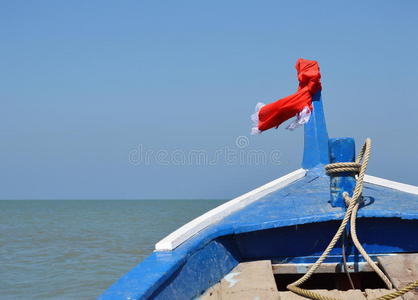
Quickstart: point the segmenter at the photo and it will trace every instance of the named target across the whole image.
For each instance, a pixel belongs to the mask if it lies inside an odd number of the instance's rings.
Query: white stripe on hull
[[[369,175],[365,175],[364,180],[364,181],[368,183],[377,185],[397,190],[404,192],[413,194],[418,195],[418,186],[408,185],[410,184],[405,184],[385,179]]]
[[[242,208],[254,202],[268,194],[278,190],[290,184],[299,179],[303,178],[306,174],[306,169],[299,169],[288,174],[266,184],[227,202],[211,210],[189,222],[170,234],[155,245],[155,251],[171,251],[196,234],[200,231],[224,218]],[[368,183],[377,185],[413,194],[418,195],[418,187],[389,180],[369,175],[365,175],[364,181]]]
[[[299,169],[268,183],[249,192],[225,203],[213,209],[191,221],[170,234],[155,245],[155,251],[168,251],[172,250],[205,228],[217,222],[236,211],[254,202],[268,194],[278,190],[305,176],[307,170]]]

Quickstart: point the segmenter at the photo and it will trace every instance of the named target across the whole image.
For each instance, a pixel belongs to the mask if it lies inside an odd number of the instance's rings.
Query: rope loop
[[[329,164],[325,166],[326,173],[328,176],[349,175],[355,175],[359,174],[361,166],[361,164],[356,162],[338,162],[340,163],[335,163]]]
[[[362,246],[358,239],[356,231],[356,219],[364,183],[364,177],[371,152],[371,139],[367,138],[360,152],[357,157],[355,162],[335,163],[326,165],[325,168],[328,175],[344,174],[345,173],[357,174],[355,187],[351,198],[346,192],[344,195],[345,202],[347,203],[347,209],[344,217],[335,235],[323,253],[307,272],[301,278],[286,287],[291,291],[305,297],[318,300],[341,300],[336,298],[324,296],[315,292],[300,288],[299,286],[306,282],[318,268],[326,258],[342,235],[349,220],[350,222],[350,231],[353,242],[356,247],[369,264],[385,283],[388,289],[392,289],[392,283],[369,256]],[[418,280],[401,289],[372,300],[387,300],[396,298],[410,291],[418,286]]]

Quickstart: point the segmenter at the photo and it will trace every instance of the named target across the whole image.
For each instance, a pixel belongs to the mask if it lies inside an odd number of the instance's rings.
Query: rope
[[[368,263],[384,282],[388,288],[388,289],[392,289],[393,287],[391,282],[388,278],[381,270],[377,265],[370,257],[364,249],[358,239],[356,229],[356,220],[359,204],[357,203],[354,208],[352,212],[352,216],[350,222],[350,229],[351,237],[355,246]]]
[[[371,300],[389,300],[394,299],[401,296],[410,291],[418,287],[418,280],[408,285],[401,289],[389,294],[377,298]]]
[[[349,173],[353,173],[358,174],[360,170],[361,166],[361,164],[356,162],[348,162],[343,163],[335,163],[326,165],[325,168],[327,175],[331,175],[337,173],[345,173],[343,172]]]
[[[343,236],[342,241],[342,254],[343,264],[344,270],[346,274],[350,284],[353,290],[354,288],[355,290],[355,286],[353,282],[349,271],[347,265],[346,255],[345,248],[345,239]]]
[[[335,235],[325,250],[315,263],[311,267],[301,278],[286,287],[291,291],[305,297],[318,300],[339,300],[341,299],[326,296],[297,287],[307,281],[322,263],[340,238],[349,220],[352,238],[355,245],[359,251],[374,270],[381,278],[385,283],[389,289],[392,289],[392,283],[369,256],[359,242],[356,231],[356,218],[364,182],[364,177],[371,151],[371,139],[367,138],[355,162],[343,163],[335,163],[326,165],[325,168],[328,175],[339,173],[358,173],[355,188],[351,197],[345,192],[344,198],[348,206],[343,219]],[[400,296],[410,291],[418,286],[418,280],[402,289],[372,300],[389,300]]]

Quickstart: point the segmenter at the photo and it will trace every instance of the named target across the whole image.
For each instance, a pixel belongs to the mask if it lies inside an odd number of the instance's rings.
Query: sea
[[[55,299],[64,300],[95,299],[119,278],[151,254],[157,241],[187,222],[224,202],[220,200],[20,200],[8,201],[2,200],[0,204],[0,300],[33,299]]]

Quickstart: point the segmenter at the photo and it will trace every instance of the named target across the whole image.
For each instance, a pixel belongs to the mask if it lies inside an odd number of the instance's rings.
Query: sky
[[[0,135],[0,199],[230,199],[301,167],[303,147],[303,127],[291,132],[283,126],[256,136],[250,136],[250,117],[257,101],[268,103],[294,93],[297,87],[295,63],[299,57],[317,60],[321,66],[324,108],[330,137],[355,137],[358,148],[367,136],[373,139],[373,151],[368,170],[369,174],[418,186],[417,134],[418,90],[418,1],[217,1],[80,1],[10,1],[0,1],[0,98],[1,102]],[[263,154],[267,161],[254,161],[247,157],[254,152]]]

